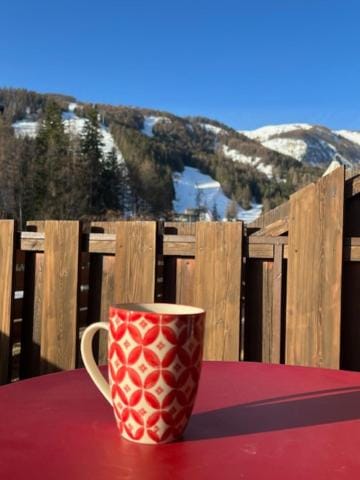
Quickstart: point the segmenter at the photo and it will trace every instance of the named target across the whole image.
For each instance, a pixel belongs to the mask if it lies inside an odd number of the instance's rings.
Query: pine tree
[[[104,206],[106,210],[119,211],[117,212],[123,211],[124,207],[123,200],[123,193],[125,186],[123,183],[122,167],[119,163],[117,153],[115,149],[112,149],[105,158],[102,165],[101,190],[100,196],[103,200]]]
[[[85,190],[87,209],[87,214],[97,214],[104,210],[105,206],[102,189],[103,159],[102,142],[98,114],[98,112],[93,108],[88,111],[84,129],[81,136],[80,148],[81,154],[80,164],[83,175],[82,179],[83,185],[83,190]]]
[[[218,221],[220,218],[220,216],[218,212],[217,206],[215,201],[214,200],[213,206],[211,212],[212,221]]]
[[[226,216],[227,220],[232,221],[237,219],[237,216],[239,208],[237,202],[236,202],[233,197],[232,200],[228,203],[225,216]]]
[[[33,182],[34,190],[34,213],[37,218],[66,218],[66,199],[67,195],[69,178],[70,178],[68,151],[69,147],[69,138],[64,129],[60,108],[55,102],[51,101],[46,105],[45,117],[41,124],[36,142],[36,158],[34,164],[34,178]]]

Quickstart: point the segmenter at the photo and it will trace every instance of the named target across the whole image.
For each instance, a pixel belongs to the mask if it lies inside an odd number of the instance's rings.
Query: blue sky
[[[42,92],[55,92],[71,94],[80,100],[154,108],[182,115],[202,115],[217,119],[239,129],[249,129],[272,123],[303,122],[322,124],[335,128],[360,129],[360,2],[356,0],[218,0],[60,0],[52,2],[48,0],[5,0],[1,6],[0,46],[0,86],[22,87]]]

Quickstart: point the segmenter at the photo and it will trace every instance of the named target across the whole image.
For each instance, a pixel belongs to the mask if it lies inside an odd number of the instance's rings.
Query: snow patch
[[[222,220],[226,218],[226,210],[230,200],[224,193],[219,182],[215,181],[211,176],[201,173],[198,169],[191,167],[185,167],[182,173],[177,172],[173,174],[173,181],[176,199],[173,203],[174,210],[178,213],[183,213],[188,209],[198,208],[200,206],[207,208],[209,217],[211,212],[215,205],[219,216]],[[262,209],[262,205],[253,203],[251,209],[245,210],[239,206],[238,215],[238,219],[248,222],[255,220],[261,213]]]
[[[307,145],[304,141],[299,139],[283,138],[274,138],[269,140],[261,142],[264,146],[279,153],[290,156],[301,162],[305,156],[307,151]]]
[[[65,132],[72,135],[81,135],[84,129],[87,119],[78,117],[72,110],[61,113]],[[104,154],[106,155],[114,149],[116,153],[118,162],[122,164],[125,162],[122,154],[116,144],[110,131],[105,125],[101,124],[100,129],[100,136],[103,144],[102,149]],[[34,121],[25,120],[16,122],[12,125],[17,137],[23,137],[27,136],[33,138],[37,137],[39,126],[39,121]],[[72,105],[77,105],[75,104],[69,104]]]
[[[28,137],[35,138],[37,135],[39,126],[37,121],[22,120],[14,123],[12,125],[16,137]]]
[[[335,131],[336,134],[349,140],[359,145],[360,145],[360,131],[338,130],[340,131]]]
[[[232,149],[226,145],[223,145],[223,152],[226,157],[230,158],[234,161],[239,162],[244,164],[248,164],[256,168],[263,173],[269,178],[272,178],[273,172],[272,165],[267,165],[261,162],[261,157],[255,157],[247,156],[241,153],[237,149]]]
[[[264,126],[254,130],[238,131],[241,133],[252,139],[257,140],[261,142],[264,142],[270,139],[271,137],[283,134],[292,131],[301,129],[302,130],[308,130],[314,127],[310,124],[302,123],[296,123],[294,124],[285,124]]]
[[[216,135],[221,134],[227,134],[227,132],[223,129],[219,127],[212,125],[213,124],[200,123],[200,126],[206,130]]]
[[[144,122],[143,127],[141,131],[143,134],[149,137],[153,137],[154,135],[153,131],[153,127],[158,123],[162,121],[165,122],[170,122],[170,119],[166,117],[147,116],[145,117],[144,118]]]
[[[68,111],[70,112],[74,112],[77,107],[78,107],[77,103],[73,102],[69,103],[68,107]]]

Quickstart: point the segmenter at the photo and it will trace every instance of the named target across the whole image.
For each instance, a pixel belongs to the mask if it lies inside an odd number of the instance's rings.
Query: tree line
[[[15,137],[11,125],[5,119],[0,117],[0,213],[2,217],[9,217],[17,219],[22,227],[28,219],[61,219],[104,218],[111,213],[120,217],[130,211],[132,199],[125,165],[118,161],[115,149],[104,155],[98,113],[94,108],[88,108],[85,114],[84,128],[80,136],[65,130],[60,106],[54,101],[50,100],[46,105],[36,138]]]

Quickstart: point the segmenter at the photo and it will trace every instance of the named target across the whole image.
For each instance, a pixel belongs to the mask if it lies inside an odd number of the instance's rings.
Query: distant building
[[[179,213],[175,215],[175,220],[178,221],[188,222],[207,221],[211,220],[211,215],[209,215],[209,210],[205,207],[200,207],[198,208],[191,208],[185,209],[184,213]]]

